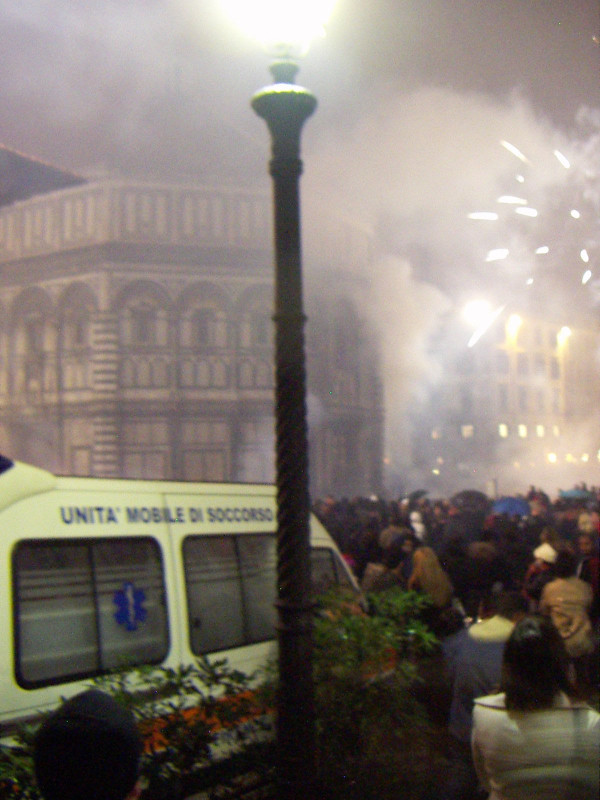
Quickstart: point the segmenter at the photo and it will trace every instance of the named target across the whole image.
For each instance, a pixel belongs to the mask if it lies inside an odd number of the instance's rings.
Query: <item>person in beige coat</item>
[[[593,651],[594,647],[593,631],[589,615],[592,602],[592,590],[590,585],[577,577],[575,573],[577,564],[576,556],[569,549],[561,549],[557,555],[555,566],[555,579],[545,585],[541,595],[539,607],[540,613],[549,616],[564,642],[567,653],[571,659],[577,659],[587,655]]]

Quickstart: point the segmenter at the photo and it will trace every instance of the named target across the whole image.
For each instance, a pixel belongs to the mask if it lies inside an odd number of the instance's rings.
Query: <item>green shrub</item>
[[[339,800],[384,800],[401,797],[407,800],[425,797],[434,786],[436,770],[443,768],[443,759],[438,749],[437,732],[415,690],[420,678],[420,664],[436,650],[437,641],[420,617],[431,607],[424,595],[395,589],[368,596],[369,614],[357,613],[357,608],[343,598],[327,597],[322,603],[322,612],[315,621],[314,639],[315,691],[317,726],[317,766],[321,797]]]
[[[419,690],[420,672],[436,648],[436,640],[423,621],[431,605],[423,595],[392,589],[368,597],[368,614],[349,593],[336,590],[320,599],[314,625],[314,657],[317,771],[316,780],[322,800],[391,800],[400,797],[410,800],[426,797],[443,761],[434,728]],[[274,754],[272,722],[276,685],[272,666],[259,675],[247,675],[229,667],[226,661],[201,659],[194,665],[177,669],[147,668],[110,674],[93,682],[134,712],[147,745],[141,771],[147,786],[143,800],[178,799],[201,790],[214,799],[235,796],[242,780],[263,786],[261,797],[271,796],[274,779]],[[37,725],[20,729],[16,748],[0,753],[0,796],[12,800],[40,800],[33,779],[32,742]]]
[[[201,657],[194,666],[182,666],[177,669],[163,668],[144,668],[112,673],[94,680],[92,685],[106,692],[133,712],[146,744],[141,765],[141,777],[146,788],[143,794],[144,800],[159,800],[182,797],[198,787],[209,790],[212,783],[219,783],[221,796],[229,783],[233,783],[250,760],[255,769],[264,761],[272,762],[272,757],[263,757],[263,750],[270,749],[272,697],[267,682],[257,685],[258,675],[248,675],[230,668],[225,659],[212,661]],[[16,747],[2,748],[0,752],[0,796],[16,800],[40,800],[33,776],[33,738],[44,717],[35,724],[20,727],[15,738]]]

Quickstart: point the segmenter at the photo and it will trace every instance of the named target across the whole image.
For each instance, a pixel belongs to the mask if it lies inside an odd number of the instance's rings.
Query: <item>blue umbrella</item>
[[[527,516],[530,512],[530,507],[528,502],[525,498],[519,497],[503,497],[493,503],[492,509],[493,513],[500,514],[505,514],[509,516]]]
[[[566,499],[594,499],[595,496],[594,493],[584,489],[578,489],[574,488],[569,490],[561,490],[559,493],[560,497]]]

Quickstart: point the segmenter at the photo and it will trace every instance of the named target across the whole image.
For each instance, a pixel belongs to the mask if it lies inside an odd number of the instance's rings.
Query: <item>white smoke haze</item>
[[[314,89],[322,104],[304,132],[302,196],[306,271],[343,266],[358,279],[362,310],[382,334],[388,455],[396,462],[405,463],[408,411],[425,399],[444,373],[429,344],[446,313],[484,293],[493,307],[503,304],[515,309],[540,286],[556,281],[548,311],[559,320],[576,305],[600,306],[599,222],[600,109],[589,105],[573,116],[574,97],[598,101],[597,70],[589,84],[590,64],[597,64],[597,0],[582,0],[576,13],[565,14],[564,0],[547,0],[533,15],[520,0],[498,0],[498,4],[474,4],[459,0],[448,16],[446,0],[424,4],[409,0],[395,13],[387,0],[345,0],[325,46],[317,45],[302,66],[299,81]],[[103,0],[21,0],[3,5],[0,16],[4,42],[0,143],[80,172],[105,163],[107,171],[151,178],[213,182],[239,181],[268,190],[268,135],[249,107],[250,95],[269,80],[266,57],[222,20],[215,0]],[[539,211],[538,219],[515,218],[511,208],[498,209],[498,195],[521,194]],[[573,197],[585,213],[580,225],[559,215]],[[581,245],[593,255],[592,278],[582,289]],[[468,212],[499,210],[500,220],[490,223],[466,219]],[[326,226],[330,210],[346,220],[341,237]],[[507,248],[511,254],[503,261],[484,263],[487,252],[495,248]],[[309,399],[310,424],[317,425],[323,414]],[[535,256],[535,247],[553,244],[557,255]],[[508,141],[526,156],[525,164],[499,142]],[[552,151],[559,150],[572,164],[567,171]],[[574,290],[567,298],[562,291],[566,274]],[[527,277],[534,276],[534,286],[524,289]],[[461,15],[468,15],[472,27],[462,24]]]
[[[444,317],[455,304],[484,295],[495,306],[502,304],[520,312],[525,298],[557,268],[576,284],[581,279],[579,252],[583,240],[598,253],[598,114],[582,111],[577,121],[579,139],[553,126],[518,91],[503,99],[439,88],[424,88],[407,95],[388,96],[372,113],[343,130],[321,131],[318,138],[309,141],[303,198],[311,224],[317,225],[326,208],[342,209],[371,226],[381,255],[364,268],[370,271],[363,309],[381,335],[386,427],[386,452],[394,469],[408,468],[411,405],[424,402],[443,374],[443,366],[431,351],[431,341]],[[498,205],[497,198],[505,193],[521,196],[539,212],[539,220],[515,216],[514,207]],[[583,201],[588,217],[585,230],[571,218],[557,218],[555,206],[578,207]],[[571,310],[559,291],[551,296],[556,319],[568,324]],[[593,420],[572,443],[574,453],[592,449]],[[494,476],[513,486],[515,469],[521,469],[525,483],[533,481],[526,474],[533,460],[507,466],[506,475]],[[500,220],[491,223],[466,219],[470,211],[499,211]],[[510,251],[507,260],[485,264],[486,252],[503,246]],[[410,259],[412,250],[422,253],[428,268],[424,276]],[[560,483],[560,467],[544,468],[539,476]],[[543,262],[534,250],[544,244],[550,244],[552,252]],[[525,163],[500,143],[509,142],[525,155]],[[561,164],[553,151],[560,151],[572,164],[569,170]],[[588,304],[596,303],[594,283],[586,294]],[[454,301],[443,287],[451,274]],[[529,276],[535,276],[533,288],[525,287]],[[525,176],[522,186],[515,176]]]
[[[441,316],[450,308],[450,301],[435,286],[420,281],[414,276],[410,263],[392,256],[380,258],[373,266],[373,278],[370,291],[365,297],[365,309],[381,341],[381,359],[384,378],[383,389],[385,412],[385,432],[386,456],[394,473],[404,471],[410,467],[411,442],[410,413],[425,401],[441,376],[441,365],[430,355],[430,341],[438,328]]]
[[[387,97],[373,114],[357,120],[355,126],[343,131],[322,132],[305,158],[318,163],[318,180],[353,209],[372,216],[382,210],[407,216],[437,208],[442,213],[455,208],[472,208],[494,202],[510,165],[517,166],[514,156],[497,147],[501,138],[518,142],[520,148],[536,158],[548,151],[549,124],[537,117],[528,103],[516,95],[505,102],[484,94],[463,93],[441,88],[423,88],[411,94]]]

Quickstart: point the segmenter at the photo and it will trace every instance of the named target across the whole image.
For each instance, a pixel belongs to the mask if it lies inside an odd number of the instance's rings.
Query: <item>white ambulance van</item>
[[[276,490],[270,485],[218,484],[54,476],[46,471],[0,457],[0,562],[3,576],[0,604],[0,736],[9,736],[15,724],[54,707],[60,700],[81,690],[93,677],[124,666],[157,665],[174,667],[194,662],[195,656],[217,654],[228,659],[231,666],[250,673],[274,655],[276,560]],[[330,536],[316,518],[311,517],[312,584],[317,593],[335,584],[357,585]]]

